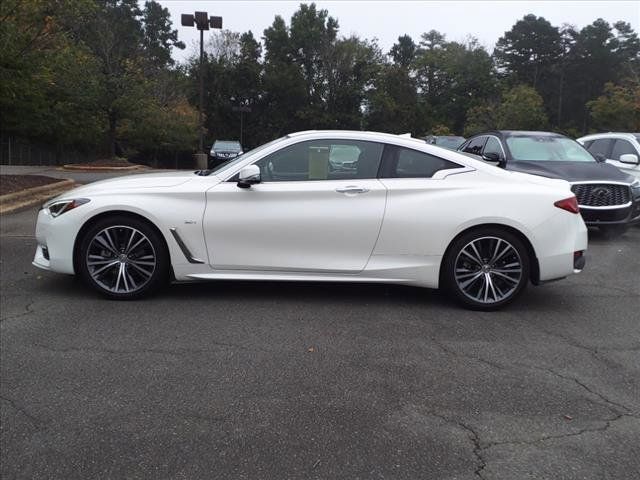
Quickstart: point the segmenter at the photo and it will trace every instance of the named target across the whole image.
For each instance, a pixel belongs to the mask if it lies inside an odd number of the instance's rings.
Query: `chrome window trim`
[[[503,158],[506,162],[507,159],[505,151],[500,138],[494,135],[486,135],[487,137],[487,141],[485,141],[485,145],[484,143],[482,154],[484,154],[484,150],[486,147],[487,142],[489,137],[495,138],[498,142],[502,151]]]

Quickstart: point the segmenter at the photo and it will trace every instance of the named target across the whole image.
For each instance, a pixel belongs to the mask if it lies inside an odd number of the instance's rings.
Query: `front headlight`
[[[53,200],[44,204],[42,208],[48,210],[52,217],[57,217],[77,207],[87,203],[91,200],[83,197],[78,199]]]

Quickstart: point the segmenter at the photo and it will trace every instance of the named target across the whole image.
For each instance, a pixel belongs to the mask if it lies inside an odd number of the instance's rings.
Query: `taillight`
[[[553,204],[557,207],[572,213],[577,214],[579,213],[579,208],[576,196],[571,197],[557,201]]]

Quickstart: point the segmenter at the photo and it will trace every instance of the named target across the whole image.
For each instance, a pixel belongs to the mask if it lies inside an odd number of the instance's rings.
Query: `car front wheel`
[[[481,228],[463,234],[454,241],[448,250],[443,263],[443,280],[444,286],[454,299],[471,309],[480,310],[495,310],[513,301],[526,287],[529,279],[530,261],[527,250],[521,240],[515,235],[509,232],[490,228]]]
[[[77,261],[81,275],[88,284],[107,297],[115,299],[134,299],[155,291],[168,280],[168,254],[163,240],[158,232],[146,222],[132,217],[114,216],[98,221],[87,230],[81,240]]]

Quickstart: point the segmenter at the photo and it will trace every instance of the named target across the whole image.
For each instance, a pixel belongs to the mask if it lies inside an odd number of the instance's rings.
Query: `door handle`
[[[344,187],[340,187],[336,189],[336,192],[340,193],[351,194],[356,194],[365,193],[369,191],[367,188],[360,187],[356,186],[348,186]]]

